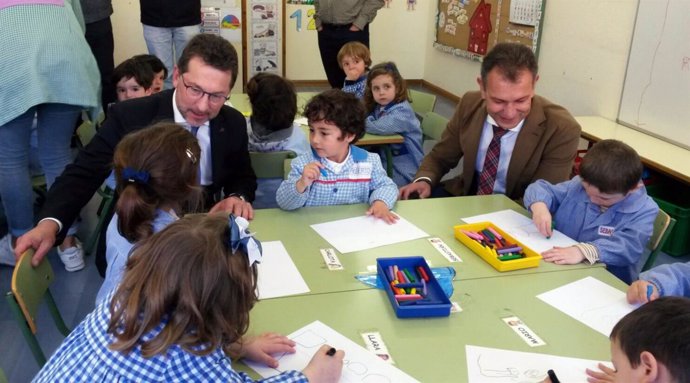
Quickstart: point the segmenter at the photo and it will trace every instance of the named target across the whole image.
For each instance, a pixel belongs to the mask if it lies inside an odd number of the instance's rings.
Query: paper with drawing
[[[541,294],[536,297],[577,320],[608,337],[615,324],[624,316],[636,307],[627,303],[625,293],[593,277],[587,277]]]
[[[467,223],[472,223],[488,221],[492,223],[525,245],[538,253],[541,253],[554,247],[554,246],[565,247],[571,246],[577,243],[577,242],[557,230],[553,230],[553,235],[547,239],[540,233],[534,225],[531,219],[519,213],[512,210],[504,210],[460,219]]]
[[[598,361],[542,354],[506,350],[467,345],[465,345],[468,374],[468,382],[483,383],[487,382],[498,383],[533,383],[542,382],[547,376],[547,371],[553,368],[561,382],[578,383],[587,383],[587,377],[585,372],[587,368],[597,370]],[[605,363],[610,367],[610,363]]]
[[[379,383],[396,382],[394,383],[416,382],[418,381],[397,368],[383,361],[377,356],[319,321],[315,321],[287,336],[296,342],[296,354],[288,354],[274,355],[279,362],[279,367],[275,369],[247,361],[245,363],[265,378],[290,370],[303,370],[311,359],[314,354],[321,346],[325,344],[345,352],[344,364],[340,381],[346,383],[356,382]]]
[[[262,257],[260,263],[258,263],[258,273],[257,288],[260,299],[265,299],[298,294],[310,292],[310,290],[281,241],[271,241],[269,242],[262,242]]]
[[[365,215],[357,217],[311,225],[314,230],[341,253],[345,253],[368,249],[381,246],[393,244],[410,240],[426,237],[429,235],[402,217],[394,224],[389,224],[380,219]]]

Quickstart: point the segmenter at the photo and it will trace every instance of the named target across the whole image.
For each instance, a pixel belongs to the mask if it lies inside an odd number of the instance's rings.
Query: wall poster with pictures
[[[546,0],[439,0],[437,18],[435,47],[445,52],[474,60],[480,61],[493,46],[501,42],[513,42],[523,44],[531,48],[537,55]]]
[[[282,0],[249,0],[247,10],[248,25],[246,30],[248,43],[247,48],[247,56],[248,78],[259,72],[269,72],[284,76],[284,36],[283,24],[284,4]]]

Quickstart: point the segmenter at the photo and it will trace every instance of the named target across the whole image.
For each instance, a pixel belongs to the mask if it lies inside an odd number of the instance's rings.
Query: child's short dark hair
[[[625,194],[634,189],[641,179],[643,168],[640,158],[633,148],[622,142],[617,140],[607,139],[597,143],[588,150],[580,165],[580,175],[583,180],[599,189],[603,193],[620,193]]]
[[[500,70],[503,75],[509,80],[513,82],[517,81],[517,75],[523,70],[529,70],[535,80],[538,73],[538,63],[533,51],[528,47],[522,44],[516,43],[498,43],[492,48],[482,60],[481,69],[481,76],[482,82],[485,86],[489,72],[496,67]]]
[[[230,232],[228,215],[222,214],[192,214],[184,217],[140,243],[134,249],[127,263],[125,274],[112,299],[110,306],[111,317],[108,332],[116,338],[108,347],[112,350],[126,353],[139,346],[144,357],[163,355],[172,345],[177,345],[188,352],[197,355],[207,355],[221,346],[229,355],[232,343],[238,342],[249,327],[249,312],[257,300],[256,289],[257,264],[250,265],[247,255],[241,246],[234,253],[230,247]],[[142,335],[164,322],[162,330],[150,339],[141,339]]]
[[[134,58],[130,58],[119,64],[113,71],[112,80],[115,85],[122,79],[134,78],[137,83],[144,88],[147,89],[151,88],[155,76],[154,72],[149,65],[139,60],[135,60]]]
[[[162,122],[152,126],[136,131],[125,136],[116,146],[113,162],[119,196],[116,206],[118,217],[118,232],[130,242],[137,242],[153,234],[152,223],[155,217],[155,212],[159,205],[164,204],[175,207],[179,204],[178,212],[195,211],[199,207],[201,199],[201,189],[197,184],[200,153],[200,147],[195,137],[187,130],[172,122]]]
[[[346,134],[353,134],[355,137],[351,143],[353,144],[365,134],[365,120],[366,116],[363,103],[353,94],[347,93],[339,89],[330,89],[315,96],[308,102],[304,109],[303,115],[307,118],[310,125],[314,122],[323,120],[329,123],[336,125],[343,133],[342,138]]]
[[[339,51],[337,57],[338,64],[342,70],[342,62],[345,57],[349,56],[358,58],[364,62],[365,68],[369,68],[372,63],[370,52],[367,46],[360,42],[356,41],[352,41],[343,45]]]
[[[155,74],[159,73],[159,72],[163,71],[163,77],[164,79],[168,77],[168,71],[163,63],[157,56],[150,54],[139,54],[141,55],[136,55],[131,58],[133,59],[142,62],[150,66],[154,73]]]
[[[373,97],[373,93],[371,89],[371,82],[377,77],[383,75],[390,75],[396,88],[395,99],[391,102],[396,103],[403,101],[410,101],[409,95],[405,79],[403,78],[394,62],[383,62],[374,66],[368,74],[366,82],[366,87],[364,95],[364,102],[368,113],[373,112],[377,104]]]
[[[179,58],[178,63],[179,74],[185,74],[188,70],[188,65],[190,60],[195,57],[199,58],[206,64],[218,70],[226,72],[230,71],[231,77],[230,89],[234,86],[236,80],[238,75],[238,56],[236,51],[232,44],[224,38],[216,35],[201,33],[196,35],[188,42]]]
[[[675,381],[680,382],[690,382],[690,319],[690,299],[681,297],[663,297],[646,304],[626,315],[615,325],[611,333],[610,338],[617,343],[628,359],[633,369],[641,363],[640,354],[644,351],[650,352],[656,360],[663,364],[669,371]]]
[[[277,75],[265,72],[260,72],[251,78],[247,84],[247,92],[252,108],[252,122],[256,121],[271,132],[288,128],[293,125],[295,116],[297,112],[297,101],[295,88],[292,82]]]

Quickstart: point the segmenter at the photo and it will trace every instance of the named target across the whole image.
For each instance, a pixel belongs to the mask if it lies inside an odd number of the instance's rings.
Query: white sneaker
[[[0,239],[0,265],[13,266],[16,264],[16,260],[13,249],[11,245],[11,236],[9,233]]]
[[[83,249],[80,241],[75,238],[75,246],[62,250],[58,246],[57,251],[59,256],[65,267],[68,272],[72,272],[80,270],[84,268],[85,266]]]

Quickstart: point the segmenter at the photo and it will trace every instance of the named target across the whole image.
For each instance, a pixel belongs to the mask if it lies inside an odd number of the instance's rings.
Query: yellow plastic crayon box
[[[534,267],[538,267],[541,259],[541,255],[513,238],[491,222],[478,222],[478,223],[458,225],[454,226],[454,236],[497,270],[501,272],[521,269]],[[525,257],[519,259],[515,259],[503,261],[499,260],[495,253],[484,246],[479,242],[467,236],[462,230],[476,233],[488,228],[490,227],[500,234],[502,237],[512,244],[520,246]]]

